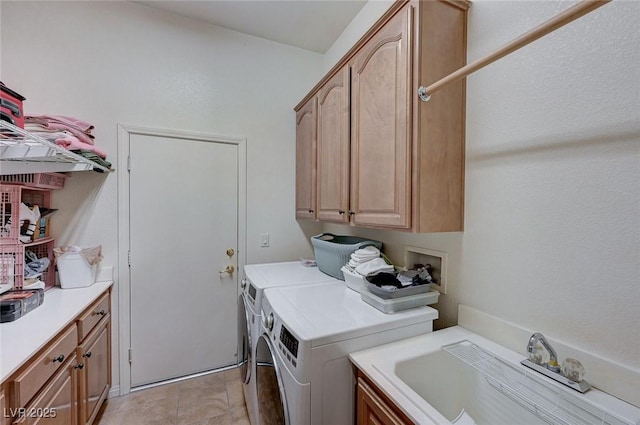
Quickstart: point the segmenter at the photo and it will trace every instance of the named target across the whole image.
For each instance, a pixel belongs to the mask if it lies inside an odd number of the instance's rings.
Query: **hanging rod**
[[[418,95],[422,101],[428,101],[431,95],[448,84],[463,78],[532,42],[579,18],[604,5],[612,0],[584,0],[573,6],[549,20],[538,26],[484,57],[477,60],[453,72],[427,87],[421,86],[418,89]]]

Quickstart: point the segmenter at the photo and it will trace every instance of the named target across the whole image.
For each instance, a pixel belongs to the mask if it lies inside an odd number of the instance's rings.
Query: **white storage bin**
[[[351,289],[359,293],[367,290],[367,283],[364,277],[358,273],[350,270],[343,266],[340,270],[341,270],[344,276],[344,280],[346,285]]]
[[[437,291],[432,291],[425,293],[418,294],[395,298],[383,299],[367,290],[362,292],[361,293],[361,299],[368,304],[387,314],[409,309],[433,304],[437,303],[440,293]]]
[[[80,253],[81,249],[77,247],[70,247],[66,252],[56,252],[57,257],[56,259],[60,284],[63,289],[84,287],[91,286],[95,281],[97,271],[98,263],[90,264],[85,257]]]

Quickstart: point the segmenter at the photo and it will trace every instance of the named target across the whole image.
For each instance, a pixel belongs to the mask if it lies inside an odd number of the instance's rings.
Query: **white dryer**
[[[264,289],[283,286],[311,284],[321,282],[340,282],[336,279],[323,273],[316,267],[305,267],[299,262],[281,262],[279,263],[253,264],[244,266],[244,276],[241,282],[242,292],[238,300],[238,327],[239,361],[243,383],[243,390],[248,413],[252,425],[258,425],[255,376],[255,365],[253,360],[256,355],[256,343],[261,331],[261,306]]]
[[[350,425],[355,423],[355,376],[348,355],[356,351],[431,332],[433,321],[439,313],[431,307],[422,307],[391,314],[385,314],[363,302],[357,292],[347,288],[342,281],[326,283],[265,289],[262,304],[263,332],[257,341],[256,379],[258,410],[261,424],[308,425]]]

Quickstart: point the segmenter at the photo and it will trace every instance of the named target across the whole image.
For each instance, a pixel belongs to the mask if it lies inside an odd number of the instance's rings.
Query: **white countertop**
[[[16,321],[0,324],[0,382],[3,382],[52,338],[69,324],[107,289],[114,283],[110,282],[98,282],[86,288],[63,289],[56,287],[45,292],[43,304]]]

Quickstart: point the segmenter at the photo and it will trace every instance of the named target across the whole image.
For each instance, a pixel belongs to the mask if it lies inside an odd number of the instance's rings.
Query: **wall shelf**
[[[114,171],[59,146],[47,140],[4,121],[0,120],[0,175],[19,174],[39,172],[66,172],[91,170],[104,173]]]

